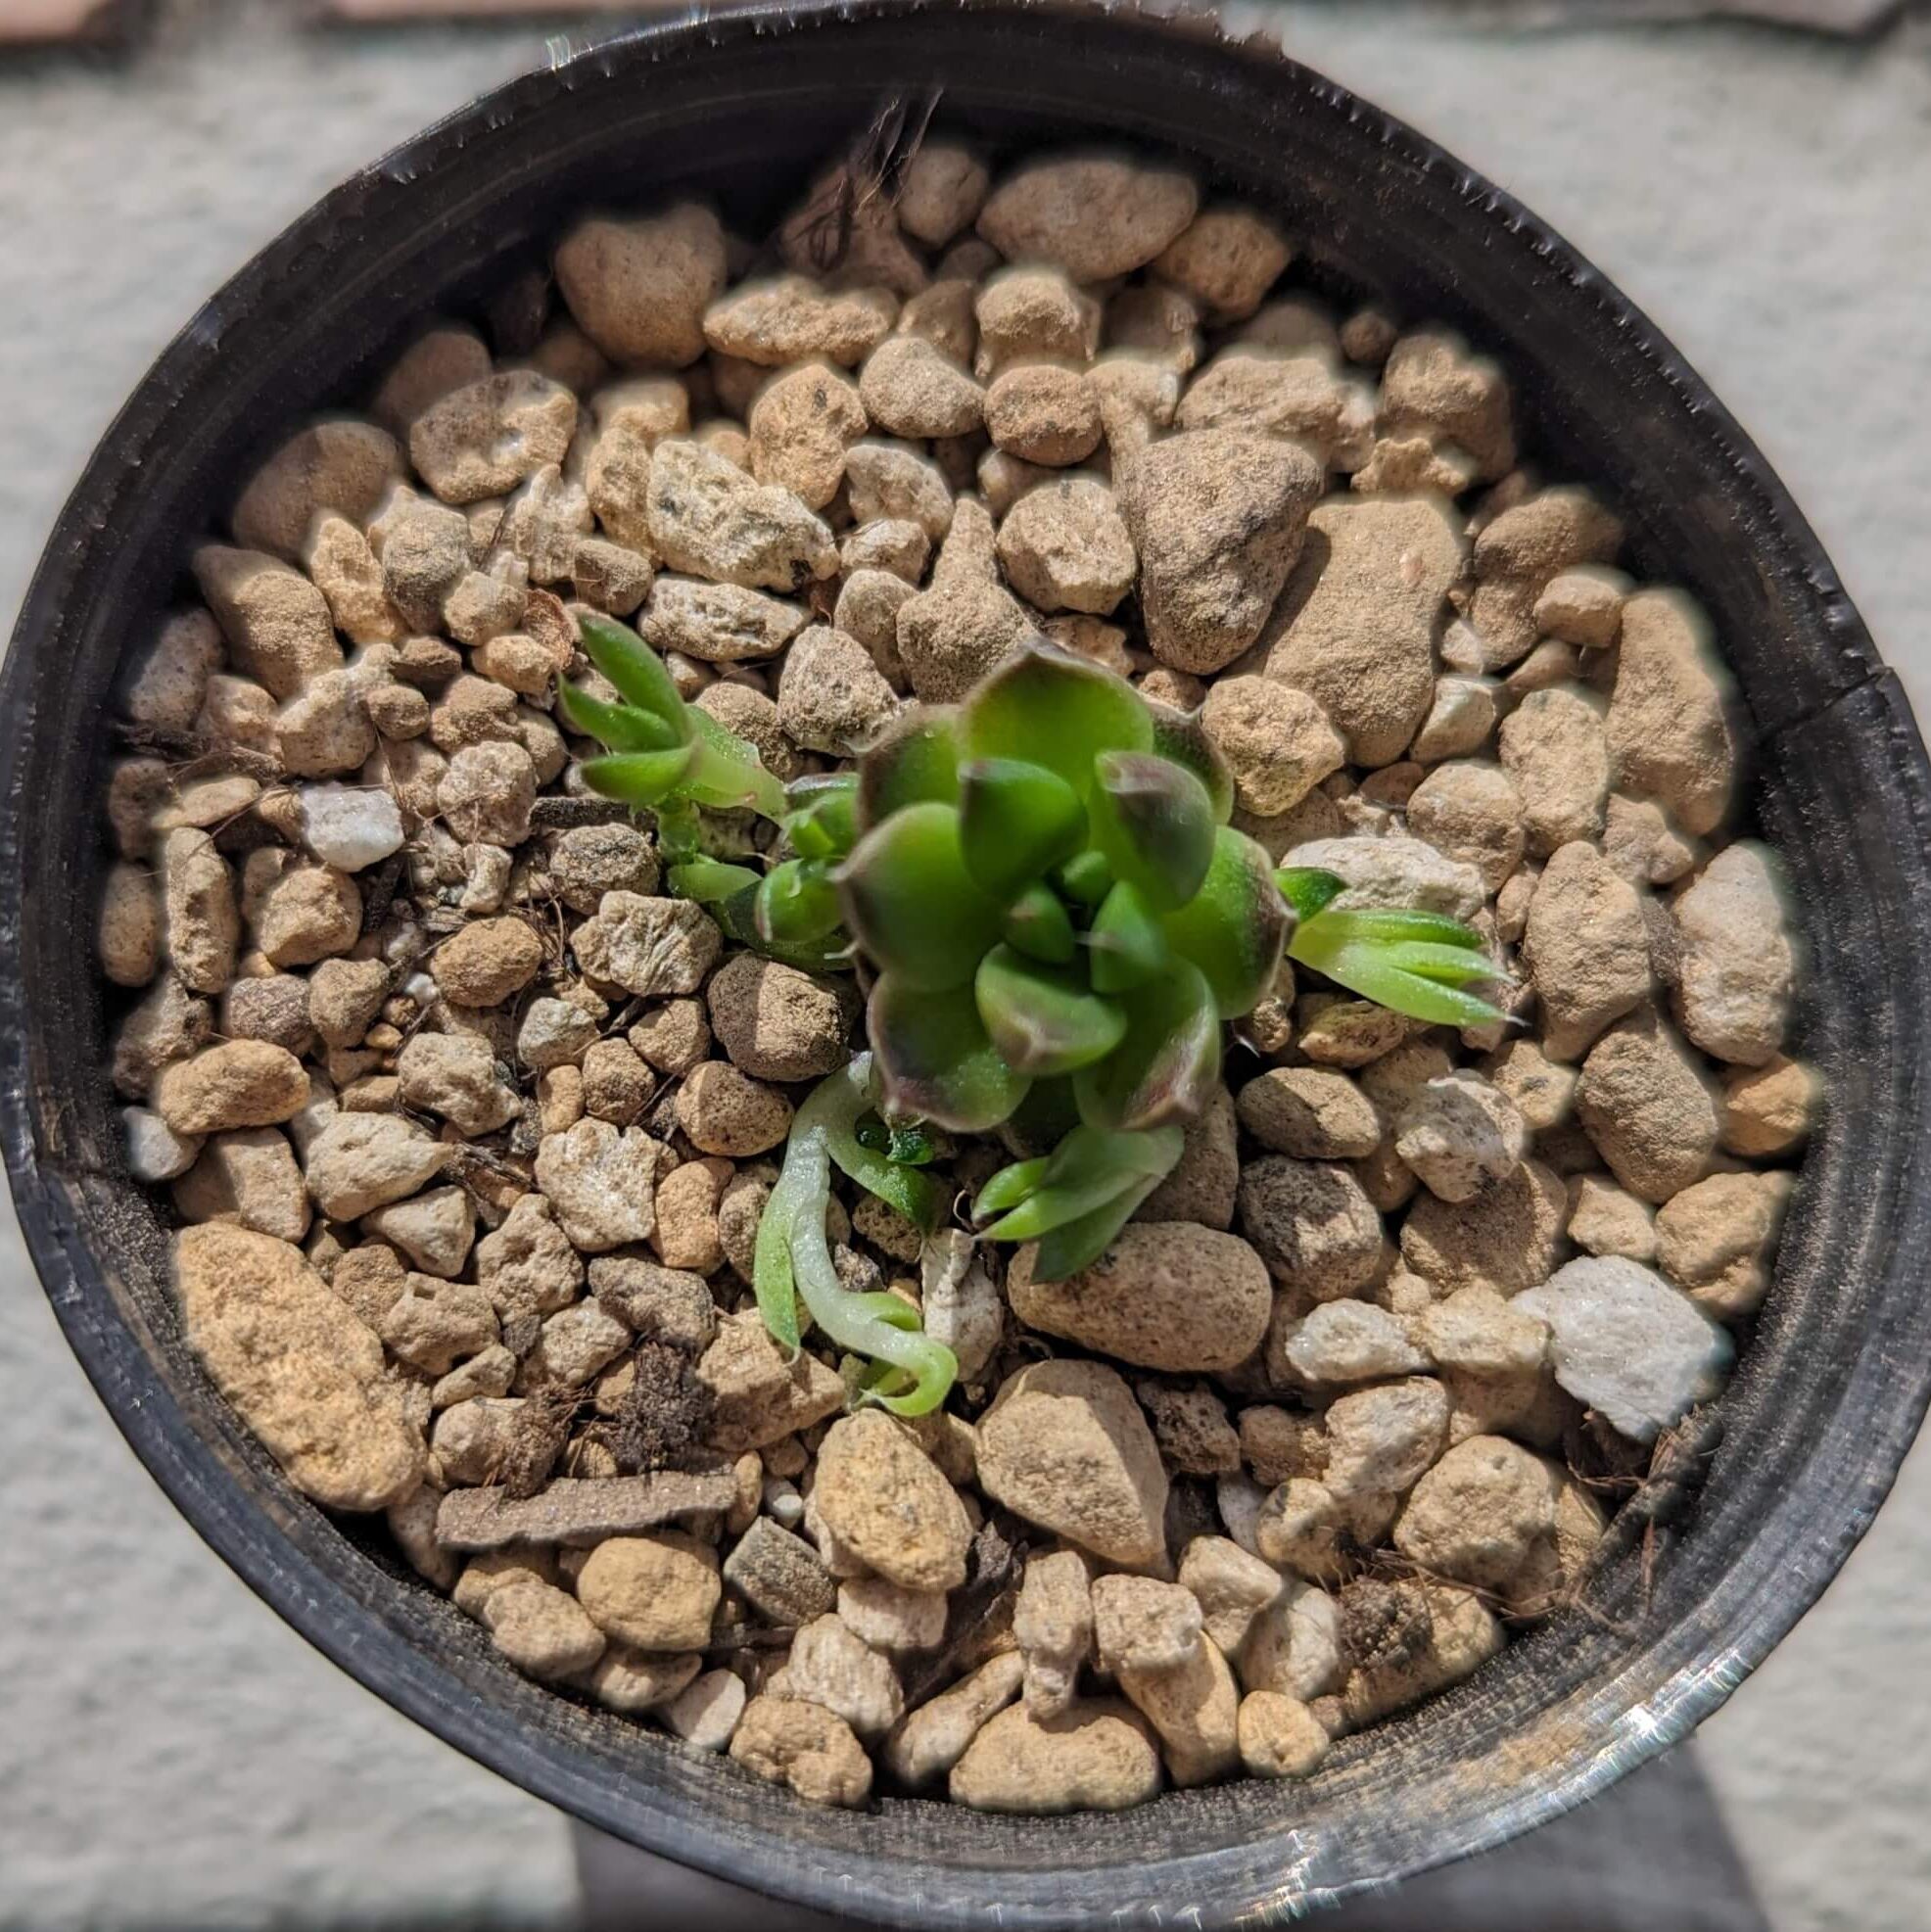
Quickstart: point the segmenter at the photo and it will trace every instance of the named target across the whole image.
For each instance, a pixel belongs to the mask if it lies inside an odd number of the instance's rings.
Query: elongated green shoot
[[[1067,1133],[1050,1156],[1016,1163],[992,1176],[973,1203],[973,1216],[989,1239],[1038,1242],[1033,1278],[1042,1281],[1060,1280],[1091,1264],[1114,1240],[1134,1212],[1177,1164],[1184,1147],[1184,1132],[1177,1125],[1133,1132],[1107,1132],[1082,1124]]]
[[[1289,868],[1275,874],[1283,896],[1299,917],[1286,949],[1290,958],[1381,1006],[1428,1023],[1467,1028],[1506,1019],[1501,1009],[1464,988],[1477,983],[1511,985],[1510,975],[1482,950],[1482,935],[1463,922],[1443,915],[1414,910],[1334,908],[1345,885],[1337,874],[1322,870]]]
[[[833,1163],[928,1234],[944,1213],[945,1192],[933,1178],[863,1144],[858,1123],[872,1111],[870,1055],[862,1055],[815,1088],[795,1116],[782,1169],[761,1218],[754,1256],[754,1284],[761,1315],[770,1333],[794,1357],[800,1345],[799,1298],[828,1341],[875,1365],[860,1384],[861,1395],[907,1416],[925,1413],[942,1401],[958,1372],[951,1349],[921,1334],[918,1312],[893,1295],[854,1295],[839,1283],[824,1229]]]

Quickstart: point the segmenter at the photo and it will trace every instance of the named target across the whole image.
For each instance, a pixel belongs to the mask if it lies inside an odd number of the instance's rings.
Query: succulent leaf
[[[1287,926],[1286,907],[1276,886],[1268,854],[1255,841],[1228,826],[1215,832],[1211,863],[1199,892],[1187,905],[1165,916],[1161,925],[1172,951],[1191,961],[1207,978],[1221,1018],[1234,1018],[1250,1012],[1271,985],[1280,962]]]
[[[682,790],[697,803],[723,809],[747,807],[774,821],[781,818],[786,807],[783,786],[765,769],[756,749],[695,706],[685,712],[693,729],[696,756]]]
[[[1160,920],[1138,888],[1124,879],[1113,886],[1101,905],[1086,935],[1089,978],[1096,992],[1115,993],[1146,982],[1165,967],[1172,953]]]
[[[616,753],[585,761],[580,770],[586,782],[601,795],[634,807],[653,807],[681,784],[697,755],[695,741],[665,751]]]
[[[1031,1273],[1036,1282],[1049,1283],[1065,1279],[1091,1265],[1104,1254],[1147,1198],[1159,1186],[1161,1176],[1140,1181],[1085,1214],[1048,1231],[1037,1243]]]
[[[857,821],[861,830],[875,827],[894,814],[918,803],[957,804],[960,794],[958,771],[964,755],[957,714],[953,709],[912,707],[901,714],[866,752],[859,769]]]
[[[1204,1103],[1220,1067],[1220,1023],[1211,988],[1200,968],[1189,961],[1176,958],[1166,974],[1117,996],[1127,1015],[1127,1031],[1109,1058],[1073,1075],[1081,1118],[1089,1126],[1114,1131],[1138,1131],[1195,1117]]]
[[[1099,907],[1114,883],[1112,872],[1104,854],[1093,847],[1077,854],[1057,870],[1053,879],[1060,891],[1076,904],[1089,910]]]
[[[824,938],[838,926],[841,916],[838,894],[824,861],[795,859],[775,867],[759,883],[753,917],[762,941],[787,945],[807,944]]]
[[[868,1007],[868,1026],[883,1106],[889,1113],[917,1116],[957,1132],[982,1132],[1004,1121],[1025,1096],[1030,1081],[1008,1064],[986,1031],[970,988],[936,990],[918,987],[888,971],[874,984]]]
[[[793,780],[786,793],[785,832],[800,858],[832,860],[844,857],[856,843],[859,832],[857,818],[858,779],[854,774],[839,774]]]
[[[867,1153],[878,1154],[893,1166],[919,1167],[929,1164],[938,1154],[938,1146],[919,1122],[887,1122],[875,1111],[870,1111],[861,1117],[853,1131],[858,1146]]]
[[[1124,681],[1097,666],[1041,644],[1029,645],[991,672],[965,702],[962,733],[967,757],[1013,759],[1045,766],[1062,778],[1084,799],[1095,786],[1094,760],[1105,751],[1151,752],[1154,727],[1146,705]]]
[[[704,858],[697,858],[671,867],[665,876],[675,895],[705,904],[721,902],[748,889],[754,890],[762,883],[762,875],[749,868]]]
[[[1013,1070],[1035,1078],[1071,1073],[1104,1058],[1120,1042],[1127,1024],[1121,1008],[1090,990],[1083,976],[1073,969],[1043,965],[1003,944],[985,953],[975,977],[974,992],[979,1015],[1000,1054]]]
[[[1386,948],[1386,962],[1400,970],[1446,985],[1463,985],[1479,981],[1495,982],[1509,978],[1499,966],[1481,952],[1456,945],[1436,944],[1424,941],[1401,941]]]
[[[859,1295],[846,1290],[837,1276],[824,1228],[829,1164],[824,1124],[809,1123],[792,1135],[773,1203],[796,1168],[798,1204],[786,1215],[791,1280],[818,1327],[833,1344],[900,1371],[910,1388],[889,1390],[886,1378],[867,1376],[861,1384],[868,1397],[905,1416],[926,1413],[941,1402],[957,1375],[957,1360],[950,1349],[918,1331],[917,1313],[894,1296]],[[897,1302],[891,1309],[880,1307],[882,1301]]]
[[[1162,704],[1148,703],[1154,729],[1154,750],[1160,756],[1189,769],[1200,778],[1208,795],[1215,823],[1223,825],[1231,820],[1235,802],[1235,789],[1232,772],[1216,744],[1202,727],[1198,713],[1182,712]]]
[[[1095,762],[1096,788],[1092,800],[1095,841],[1117,878],[1135,884],[1154,911],[1167,912],[1185,905],[1200,888],[1213,855],[1215,828],[1211,804],[1202,782],[1187,768],[1153,754],[1105,752]]]
[[[927,801],[898,811],[864,835],[836,876],[846,923],[872,960],[904,987],[938,990],[967,985],[987,948],[997,942],[1001,921],[1000,906],[980,889],[966,868],[961,845],[960,815],[955,807]]]
[[[582,646],[593,665],[631,705],[663,719],[684,725],[688,736],[687,707],[664,664],[634,630],[610,617],[586,614],[578,619]]]
[[[611,704],[575,685],[559,682],[557,702],[566,722],[580,734],[595,737],[612,752],[648,752],[674,749],[687,740],[689,732],[681,728],[681,721],[669,720],[628,704]]]
[[[1070,965],[1078,955],[1078,938],[1066,908],[1050,886],[1037,880],[1021,892],[1005,910],[1000,930],[1006,943],[1031,958],[1053,965]]]
[[[1143,1133],[1115,1133],[1081,1125],[1069,1132],[1043,1165],[1033,1186],[985,1232],[992,1239],[1021,1241],[1035,1238],[1085,1215],[1144,1180],[1163,1178],[1177,1163],[1184,1145],[1184,1132],[1175,1125]],[[1010,1183],[996,1194],[990,1183],[973,1206],[975,1219],[988,1213],[988,1196],[997,1201],[1013,1192]],[[1034,1163],[1021,1163],[1029,1172]]]
[[[1334,872],[1314,868],[1282,868],[1275,874],[1279,891],[1299,919],[1307,920],[1319,914],[1345,889],[1343,880]]]
[[[1033,1266],[1035,1280],[1059,1280],[1088,1265],[1105,1250],[1140,1204],[1178,1163],[1184,1148],[1184,1132],[1176,1125],[1142,1133],[1113,1133],[1079,1125],[1065,1135],[1050,1159],[1018,1163],[994,1176],[972,1206],[975,1220],[1001,1215],[986,1232],[991,1239],[1038,1241]]]
[[[927,1232],[937,1226],[945,1211],[946,1192],[937,1180],[899,1160],[892,1148],[902,1132],[912,1138],[918,1131],[896,1129],[881,1121],[871,1104],[874,1060],[870,1054],[862,1054],[817,1086],[798,1111],[808,1128],[822,1126],[830,1157],[845,1174]],[[864,1129],[869,1122],[883,1129],[885,1147],[870,1146]]]
[[[1058,774],[1042,766],[1014,759],[985,758],[970,760],[959,770],[962,849],[967,870],[986,892],[1002,902],[1077,851],[1084,842],[1088,817],[1077,793]]]
[[[975,1222],[986,1222],[1019,1206],[1042,1184],[1051,1156],[1041,1155],[1013,1163],[997,1172],[985,1184],[971,1205],[970,1214]]]
[[[728,938],[806,972],[833,972],[848,969],[853,962],[850,937],[839,927],[813,941],[788,941],[766,937],[758,927],[758,901],[763,879],[707,907]]]
[[[1349,936],[1381,942],[1418,941],[1479,951],[1483,943],[1482,935],[1473,927],[1449,916],[1426,911],[1374,908],[1331,909],[1323,916],[1332,922],[1343,922]]]
[[[1480,936],[1453,920],[1443,922],[1467,937],[1447,940],[1387,936],[1437,920],[1439,916],[1396,912],[1382,919],[1371,910],[1323,913],[1303,921],[1295,930],[1289,949],[1293,958],[1361,996],[1413,1018],[1459,1027],[1491,1023],[1506,1017],[1498,1008],[1461,988],[1478,980],[1508,984],[1508,973],[1479,950]]]

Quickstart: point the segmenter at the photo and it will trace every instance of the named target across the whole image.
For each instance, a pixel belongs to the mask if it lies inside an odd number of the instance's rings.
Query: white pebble
[[[718,1753],[726,1747],[734,1731],[747,1700],[743,1683],[730,1670],[715,1669],[700,1675],[659,1712],[664,1723],[693,1751]]]
[[[203,1147],[202,1137],[178,1134],[158,1114],[145,1107],[131,1107],[121,1109],[129,1168],[135,1179],[154,1184],[177,1177],[193,1165]]]
[[[338,784],[304,786],[300,796],[304,835],[311,851],[322,863],[353,873],[387,858],[401,848],[405,836],[397,801],[387,790]]]
[[[1726,1333],[1649,1267],[1621,1256],[1572,1260],[1541,1286],[1516,1296],[1512,1309],[1547,1320],[1552,1332],[1552,1359],[1557,1383],[1572,1395],[1601,1413],[1619,1433],[1641,1443],[1651,1440],[1719,1390],[1734,1350]]]
[[[784,1478],[767,1478],[763,1484],[762,1502],[764,1511],[785,1528],[794,1528],[804,1516],[804,1501],[794,1484]]]

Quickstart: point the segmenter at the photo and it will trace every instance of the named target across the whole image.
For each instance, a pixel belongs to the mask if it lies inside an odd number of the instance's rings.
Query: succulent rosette
[[[1503,1016],[1471,986],[1507,979],[1470,926],[1429,912],[1348,907],[1335,872],[1275,867],[1262,846],[1234,827],[1232,775],[1196,718],[1151,702],[1105,669],[1036,640],[994,670],[957,707],[908,707],[849,772],[778,784],[751,748],[682,698],[667,670],[633,632],[609,619],[584,619],[583,648],[621,702],[564,685],[564,717],[609,749],[580,768],[593,790],[655,815],[671,891],[704,902],[736,941],[808,969],[859,966],[869,973],[868,1053],[821,1084],[800,1108],[757,1243],[757,1296],[771,1333],[795,1350],[801,1308],[853,1361],[855,1393],[913,1415],[941,1401],[956,1367],[906,1301],[842,1290],[824,1243],[824,1210],[834,1166],[931,1233],[946,1203],[919,1166],[930,1154],[920,1124],[970,1135],[998,1130],[1022,1156],[988,1180],[970,1209],[988,1239],[1035,1242],[1034,1279],[1059,1280],[1092,1263],[1180,1159],[1185,1133],[1219,1081],[1225,1023],[1248,1013],[1272,986],[1284,953],[1344,988],[1428,1023],[1475,1026]],[[779,825],[774,859],[763,870],[703,855],[702,812],[746,806]]]

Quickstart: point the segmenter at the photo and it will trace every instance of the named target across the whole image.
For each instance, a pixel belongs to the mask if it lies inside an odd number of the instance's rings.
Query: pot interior
[[[1924,924],[1926,768],[1913,723],[1817,545],[1754,449],[1648,322],[1516,205],[1404,129],[1268,50],[1222,43],[1204,26],[1113,17],[1079,6],[887,2],[867,12],[747,13],[644,31],[516,82],[349,182],[220,292],[161,360],[106,439],[50,545],[7,667],[5,928],[19,940],[2,1030],[7,1146],[24,1230],[70,1336],[123,1430],[197,1527],[290,1621],[381,1695],[505,1774],[632,1841],[771,1891],[864,1916],[930,1923],[1212,1922],[1264,1904],[1289,1911],[1493,1843],[1578,1801],[1683,1734],[1752,1668],[1823,1587],[1880,1501],[1922,1412],[1931,1343],[1924,1195],[1910,1154],[1928,1123],[1917,1072],[1931,992]],[[1643,576],[1684,585],[1709,610],[1756,731],[1753,812],[1787,865],[1813,960],[1793,1050],[1820,1063],[1829,1090],[1765,1307],[1722,1410],[1727,1429],[1649,1580],[1632,1545],[1598,1579],[1590,1605],[1521,1640],[1455,1692],[1339,1745],[1312,1782],[1177,1792],[1125,1815],[1017,1820],[901,1799],[860,1814],[816,1809],[629,1721],[534,1685],[497,1658],[480,1629],[366,1534],[298,1497],[203,1379],[175,1332],[158,1206],[126,1177],[106,1063],[110,1015],[88,971],[113,684],[188,585],[184,558],[259,458],[310,410],[360,401],[402,341],[435,315],[470,317],[578,212],[710,194],[739,232],[760,234],[891,93],[942,84],[936,123],[1010,151],[1078,139],[1131,140],[1273,212],[1302,250],[1291,279],[1453,324],[1502,359],[1517,396],[1525,449],[1552,479],[1589,480],[1618,499]]]

